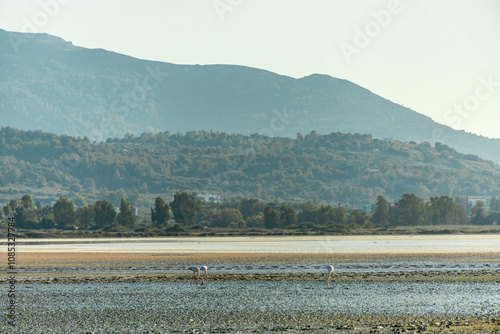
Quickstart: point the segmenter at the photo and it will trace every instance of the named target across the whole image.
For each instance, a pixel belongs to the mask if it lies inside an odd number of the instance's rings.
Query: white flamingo
[[[192,267],[188,267],[187,269],[192,271],[193,273],[193,274],[192,278],[196,280],[199,278],[200,278],[202,282],[201,285],[205,284],[204,283],[203,277],[202,277],[200,272],[200,268],[196,266],[190,266]]]
[[[208,275],[207,270],[208,269],[207,266],[201,266],[200,268],[200,272],[206,272],[205,273],[206,279],[208,279]],[[201,273],[200,274],[201,277]]]
[[[334,267],[331,265],[329,265],[327,266],[328,274],[327,287],[329,287],[330,279],[334,275],[333,270],[334,272]]]

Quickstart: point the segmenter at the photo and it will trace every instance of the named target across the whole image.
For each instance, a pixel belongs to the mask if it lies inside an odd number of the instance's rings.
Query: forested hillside
[[[323,201],[358,207],[375,202],[378,195],[397,200],[403,193],[414,193],[425,199],[435,195],[462,196],[500,194],[500,168],[491,162],[483,160],[474,155],[462,154],[447,146],[437,143],[434,147],[427,143],[408,143],[375,139],[370,135],[333,133],[328,135],[320,135],[314,132],[306,135],[298,134],[296,138],[271,138],[259,135],[249,136],[206,131],[171,134],[167,132],[155,134],[145,133],[138,137],[130,135],[120,139],[109,139],[104,143],[93,143],[87,138],[77,138],[36,131],[22,131],[4,126],[0,131],[0,200],[11,200],[14,194],[29,193],[35,198],[46,197],[57,198],[70,192],[95,200],[104,192],[122,190],[127,193],[172,195],[179,190],[220,194],[224,200],[239,197],[260,198],[264,200],[304,201],[318,196]]]
[[[308,133],[314,130],[321,134],[336,132],[349,133],[370,133],[376,138],[391,138],[402,141],[441,142],[453,147],[459,152],[472,153],[500,164],[500,141],[458,131],[437,123],[428,117],[370,92],[377,87],[362,87],[350,81],[319,74],[314,74],[298,79],[255,68],[231,65],[181,65],[143,60],[100,49],[87,49],[50,35],[8,32],[0,29],[0,110],[2,125],[28,130],[38,130],[74,136],[88,136],[91,141],[102,141],[110,137],[124,137],[128,132],[137,136],[144,132],[160,132],[217,131],[229,133],[254,134],[294,138],[297,132]]]

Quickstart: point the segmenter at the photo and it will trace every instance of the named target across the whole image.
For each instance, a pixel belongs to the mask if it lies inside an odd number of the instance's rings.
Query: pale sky
[[[236,64],[264,69],[280,74],[298,78],[316,73],[326,74],[354,82],[389,100],[403,105],[451,127],[494,138],[500,138],[500,1],[496,0],[293,0],[42,0],[34,1],[0,0],[0,28],[8,31],[45,32],[86,48],[101,48],[139,58],[182,64]]]

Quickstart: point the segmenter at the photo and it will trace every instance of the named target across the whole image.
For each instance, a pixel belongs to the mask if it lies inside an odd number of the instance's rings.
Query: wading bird
[[[208,269],[207,266],[201,266],[200,268],[200,272],[206,272],[205,273],[206,279],[208,279],[208,275],[207,270]],[[200,274],[201,277],[201,273]]]
[[[329,287],[330,278],[333,276],[334,276],[333,271],[334,271],[334,267],[331,265],[329,265],[327,266],[328,274],[327,287]]]
[[[196,266],[192,266],[186,269],[193,271],[193,275],[192,278],[196,280],[199,278],[200,278],[202,282],[201,285],[205,284],[203,278],[200,273],[200,268]]]

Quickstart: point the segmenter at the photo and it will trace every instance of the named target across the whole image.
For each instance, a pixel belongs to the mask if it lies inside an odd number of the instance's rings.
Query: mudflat
[[[225,263],[229,262],[240,263],[278,262],[291,263],[334,263],[383,260],[433,259],[459,261],[483,260],[492,261],[500,261],[500,235],[453,235],[433,236],[395,235],[387,236],[325,236],[261,237],[151,238],[109,239],[33,239],[19,240],[16,255],[22,266],[38,266],[45,265],[67,266],[93,264],[119,265],[129,263],[165,262],[200,263]],[[0,254],[8,249],[2,246]]]
[[[500,284],[500,271],[497,264],[500,260],[500,235],[398,236],[233,237],[197,238],[106,239],[20,240],[16,255],[17,266],[25,269],[18,276],[21,313],[17,329],[35,333],[47,331],[56,332],[86,331],[105,332],[200,332],[205,333],[228,332],[269,332],[316,333],[338,332],[349,333],[437,332],[458,333],[500,333],[500,315],[494,312],[479,315],[443,314],[384,314],[361,311],[347,314],[335,310],[335,302],[329,311],[282,310],[274,312],[255,309],[198,308],[197,303],[188,308],[164,310],[168,298],[159,299],[152,292],[144,307],[131,306],[145,297],[134,286],[147,292],[154,287],[160,291],[167,287],[180,287],[195,296],[207,295],[207,305],[218,300],[208,299],[210,288],[204,290],[192,283],[189,273],[165,273],[161,272],[119,273],[122,268],[197,265],[209,263],[215,267],[230,264],[318,264],[367,263],[381,261],[396,261],[416,263],[428,261],[438,261],[459,263],[478,262],[490,262],[493,269],[456,271],[450,270],[435,271],[415,270],[408,272],[363,272],[353,273],[346,270],[336,274],[332,285],[349,291],[360,284],[387,284],[412,288],[417,284],[456,284]],[[212,268],[207,284],[224,290],[227,284],[246,284],[250,287],[264,283],[279,286],[286,284],[305,284],[309,287],[325,289],[325,274],[317,272],[285,273],[217,273],[216,268]],[[73,307],[52,309],[41,289],[49,286],[55,289],[51,294],[55,303],[77,303],[96,299],[125,301],[108,305],[103,309],[88,306],[77,312]],[[126,300],[109,285],[124,290]],[[0,249],[0,256],[6,252],[6,246]],[[84,271],[90,267],[94,268],[91,273]],[[219,289],[210,292],[217,296]],[[73,288],[78,286],[79,292],[75,293]],[[3,324],[0,329],[10,329]],[[30,321],[22,320],[29,315]]]

